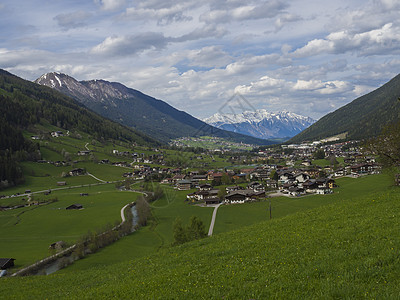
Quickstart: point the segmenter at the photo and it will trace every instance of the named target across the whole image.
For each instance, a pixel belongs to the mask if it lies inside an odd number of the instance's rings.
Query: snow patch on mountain
[[[264,109],[260,109],[255,111],[248,111],[238,114],[223,114],[217,113],[210,117],[203,120],[205,122],[213,126],[223,129],[256,137],[265,139],[276,138],[288,138],[296,135],[311,125],[316,121],[311,118],[299,115],[291,112],[285,111],[273,113]]]

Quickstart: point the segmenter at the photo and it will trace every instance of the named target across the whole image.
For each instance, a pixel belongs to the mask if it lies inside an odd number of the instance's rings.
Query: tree
[[[226,195],[226,189],[224,187],[220,187],[219,191],[218,192],[218,198],[222,201],[223,201]]]
[[[203,238],[207,236],[207,233],[205,229],[204,223],[196,216],[191,216],[189,225],[185,228],[182,224],[182,220],[179,218],[176,219],[173,226],[173,232],[174,240],[173,244],[176,245],[182,244],[186,242],[195,240]]]
[[[320,150],[315,151],[313,155],[315,159],[324,159],[325,157],[325,153],[323,149],[318,149]]]
[[[366,150],[375,154],[379,155],[384,165],[398,167],[400,164],[400,122],[396,122],[398,123],[391,124],[385,127],[382,132],[379,136],[375,138],[370,140],[367,145]]]
[[[279,177],[278,172],[275,170],[273,170],[270,174],[270,178],[275,181],[278,181]]]
[[[145,226],[147,223],[148,218],[151,216],[151,209],[149,204],[146,199],[142,196],[139,196],[136,201],[136,208],[138,216],[138,225],[143,226]]]
[[[221,179],[221,183],[224,185],[228,185],[228,184],[232,183],[232,181],[229,175],[225,173],[223,173]]]
[[[338,162],[335,155],[331,155],[326,159],[329,160],[330,164],[331,165],[337,166],[336,165],[340,163]]]
[[[192,216],[190,220],[189,227],[188,225],[187,232],[187,237],[189,241],[200,239],[206,237],[207,235],[204,224],[203,223],[200,219],[195,216]]]
[[[175,221],[173,227],[173,231],[174,243],[172,244],[177,245],[182,244],[186,242],[187,242],[187,237],[185,229],[184,229],[182,224],[182,220],[178,217]]]

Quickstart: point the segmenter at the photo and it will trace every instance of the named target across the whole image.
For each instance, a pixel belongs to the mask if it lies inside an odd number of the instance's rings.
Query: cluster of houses
[[[334,180],[330,178],[322,178],[312,179],[310,174],[306,172],[299,172],[295,170],[290,170],[286,169],[278,172],[278,186],[281,193],[287,194],[293,196],[299,196],[304,195],[307,193],[324,194],[328,194],[333,193],[333,189],[336,185]]]
[[[191,202],[203,202],[207,205],[217,204],[223,202],[227,204],[245,203],[246,202],[258,200],[266,196],[264,187],[261,183],[257,182],[252,182],[247,185],[247,188],[237,185],[233,186],[229,186],[225,188],[225,193],[221,194],[221,192],[219,189],[215,189],[212,185],[208,184],[202,184],[198,186],[198,190],[194,192],[187,195],[187,200]]]
[[[111,152],[116,156],[131,157],[132,161],[129,165],[133,165],[135,163],[139,163],[150,164],[154,163],[159,164],[163,164],[164,162],[164,154],[162,153],[147,155],[144,154],[146,153],[139,153],[141,154],[134,152],[135,153],[131,153],[128,151],[120,151],[115,149]],[[154,151],[159,152],[159,150],[157,149],[153,149]]]

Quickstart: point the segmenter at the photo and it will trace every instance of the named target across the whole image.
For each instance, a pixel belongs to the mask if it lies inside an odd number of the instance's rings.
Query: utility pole
[[[271,221],[272,217],[272,211],[271,198],[273,197],[269,197],[269,218]]]

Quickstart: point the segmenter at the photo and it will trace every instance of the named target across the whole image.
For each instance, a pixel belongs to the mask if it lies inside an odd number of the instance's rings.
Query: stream
[[[49,275],[56,272],[61,269],[71,264],[76,260],[79,260],[70,255],[66,256],[64,256],[47,265],[42,269],[37,272],[36,275]],[[135,204],[131,208],[133,218],[132,219],[132,232],[134,232],[136,227],[138,223],[138,215]]]

